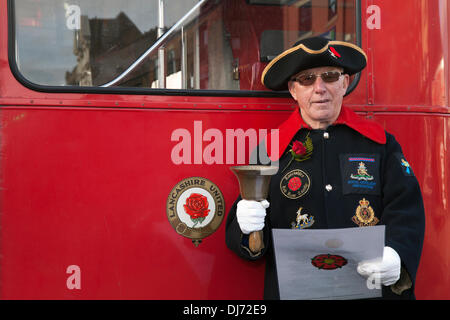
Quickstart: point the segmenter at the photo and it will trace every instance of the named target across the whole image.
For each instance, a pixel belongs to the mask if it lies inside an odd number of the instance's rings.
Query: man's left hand
[[[384,248],[383,255],[382,259],[378,259],[367,261],[363,261],[358,264],[357,268],[357,272],[361,275],[367,278],[372,275],[375,274],[380,277],[380,281],[384,286],[388,286],[394,284],[399,280],[400,276],[401,261],[399,256],[395,250],[391,248],[386,246]]]

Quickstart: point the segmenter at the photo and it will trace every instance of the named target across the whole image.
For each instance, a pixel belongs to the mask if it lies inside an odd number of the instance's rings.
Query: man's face
[[[339,76],[338,80],[334,82],[326,82],[318,75],[311,85],[303,85],[297,81],[289,81],[289,90],[292,96],[298,103],[303,120],[314,129],[325,128],[336,120],[340,112],[343,98],[349,84],[349,77],[346,73]],[[299,76],[312,74],[319,75],[327,72],[342,72],[342,69],[334,67],[319,67],[302,71],[291,78],[298,78]]]

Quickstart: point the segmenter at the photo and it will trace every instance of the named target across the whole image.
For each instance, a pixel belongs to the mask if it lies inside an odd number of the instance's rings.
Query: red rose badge
[[[194,223],[193,228],[199,223],[201,224],[209,214],[210,210],[208,209],[209,205],[208,201],[206,197],[200,194],[196,193],[192,193],[186,200],[186,202],[183,206],[185,211],[190,217]]]
[[[292,157],[291,158],[289,162],[286,166],[282,171],[283,172],[294,160],[300,162],[309,159],[311,156],[313,151],[313,147],[312,140],[309,136],[309,132],[305,138],[305,142],[302,142],[297,140],[293,142],[291,148],[288,152],[290,152]]]
[[[302,186],[302,182],[300,178],[296,176],[292,178],[291,178],[288,183],[288,188],[292,191],[297,191]]]
[[[302,156],[306,154],[307,151],[304,145],[299,141],[295,141],[293,142],[292,151],[293,153],[298,156]]]

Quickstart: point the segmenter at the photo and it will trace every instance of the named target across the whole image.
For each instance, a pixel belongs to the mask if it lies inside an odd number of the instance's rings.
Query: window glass
[[[15,54],[18,71],[29,81],[37,85],[66,86],[140,87],[149,88],[223,90],[265,90],[260,81],[263,69],[273,58],[302,38],[315,35],[324,35],[332,39],[356,42],[355,17],[355,0],[129,0],[125,1],[119,0],[22,0],[14,2],[15,16]]]

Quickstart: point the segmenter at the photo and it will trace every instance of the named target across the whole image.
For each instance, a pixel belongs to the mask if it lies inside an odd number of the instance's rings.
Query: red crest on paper
[[[322,254],[321,254],[314,257],[311,262],[314,266],[320,269],[327,270],[332,270],[343,267],[347,264],[347,260],[343,257],[338,255]]]

